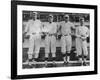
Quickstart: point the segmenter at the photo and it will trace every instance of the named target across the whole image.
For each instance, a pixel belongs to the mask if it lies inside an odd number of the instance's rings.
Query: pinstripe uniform
[[[76,28],[76,37],[77,35],[76,41],[76,45],[77,55],[82,55],[82,50],[83,52],[83,53],[86,57],[88,55],[87,44],[87,38],[89,35],[89,31],[87,27],[85,26],[80,26]]]

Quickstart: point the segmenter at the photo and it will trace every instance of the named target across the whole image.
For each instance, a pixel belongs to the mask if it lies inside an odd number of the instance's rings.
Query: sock
[[[70,53],[67,52],[67,56],[70,56]]]
[[[52,58],[54,62],[56,59],[55,57]]]
[[[67,60],[69,63],[70,57],[70,52],[67,52]]]
[[[45,61],[48,61],[48,58],[45,58]]]
[[[67,60],[69,63],[70,59],[70,56],[67,56]]]
[[[32,62],[33,59],[29,59],[29,62]]]
[[[37,58],[34,58],[34,61],[37,61]]]
[[[64,62],[66,62],[66,57],[67,56],[63,57]]]
[[[84,56],[85,59],[87,59],[87,56]]]
[[[82,61],[82,55],[78,55],[79,59],[79,61]]]
[[[78,55],[79,58],[82,58],[82,55]]]
[[[63,54],[63,57],[67,56],[65,55],[67,54]]]
[[[84,60],[86,63],[87,57],[87,56],[84,56]]]

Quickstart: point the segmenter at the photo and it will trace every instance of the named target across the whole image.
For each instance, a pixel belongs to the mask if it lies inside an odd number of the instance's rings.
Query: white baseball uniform
[[[29,47],[28,54],[31,54],[36,53],[34,54],[35,58],[38,58],[40,47],[41,35],[40,36],[41,28],[41,22],[42,21],[38,20],[33,21],[35,20],[29,20],[27,25],[26,32],[27,30],[27,35],[30,35],[29,42],[30,43]]]
[[[61,46],[61,52],[65,54],[66,52],[66,51],[70,53],[72,45],[72,41],[71,32],[71,28],[75,28],[73,24],[74,23],[72,23],[68,21],[67,24],[65,21],[61,23],[61,32],[63,36],[61,38],[62,45]]]
[[[50,34],[46,36],[45,41],[46,45],[45,50],[45,57],[49,57],[48,56],[50,52],[50,47],[51,49],[52,57],[55,57],[56,56],[55,51],[56,53],[56,38],[54,34],[57,32],[57,26],[55,22],[49,23],[48,21],[44,26],[45,30]]]
[[[82,50],[85,57],[86,56],[88,55],[87,44],[87,39],[86,39],[89,35],[89,29],[85,26],[80,26],[76,28],[76,38],[77,36],[76,41],[76,47],[77,55],[82,55]],[[80,38],[83,37],[85,39]]]

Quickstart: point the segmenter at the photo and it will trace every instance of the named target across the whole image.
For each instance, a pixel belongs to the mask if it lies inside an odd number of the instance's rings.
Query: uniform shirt
[[[29,20],[27,24],[27,27],[25,31],[29,33],[27,34],[31,34],[34,33],[39,34],[41,31],[41,22],[42,21],[38,20],[33,21],[35,20]]]
[[[89,29],[85,26],[80,26],[76,28],[76,36],[79,37],[83,37],[87,38],[89,35]]]
[[[57,24],[54,22],[50,23],[48,22],[44,24],[44,30],[50,34],[53,34],[57,32]]]
[[[61,33],[64,35],[69,35],[71,32],[71,28],[75,29],[73,28],[75,28],[73,23],[72,23],[68,21],[67,24],[64,20],[62,23],[61,21]]]

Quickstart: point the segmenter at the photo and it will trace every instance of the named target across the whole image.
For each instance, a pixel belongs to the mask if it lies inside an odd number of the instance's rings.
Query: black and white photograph
[[[23,45],[22,43],[23,56],[22,61],[23,59],[23,69],[34,68],[42,68],[57,67],[61,67],[80,66],[89,66],[90,64],[90,58],[89,54],[90,50],[89,51],[90,46],[89,37],[90,31],[89,33],[90,23],[90,14],[84,13],[80,13],[56,12],[49,12],[31,11],[23,11],[22,13],[23,17],[22,26]]]
[[[96,57],[97,59],[97,53],[96,49],[97,45],[96,40],[97,36],[96,35],[97,25],[96,20],[97,22],[97,17],[96,13],[97,7],[95,6],[90,5],[84,6],[86,5],[65,4],[57,3],[29,2],[28,3],[23,1],[22,2],[18,1],[16,3],[12,2],[12,12],[13,16],[12,21],[12,25],[13,47],[16,47],[11,51],[16,53],[12,55],[12,76],[19,75],[16,77],[21,78],[26,78],[30,77],[34,78],[43,77],[64,76],[64,75],[68,76],[73,75],[77,75],[96,74],[97,72],[97,62]],[[73,7],[70,6],[72,5]]]

